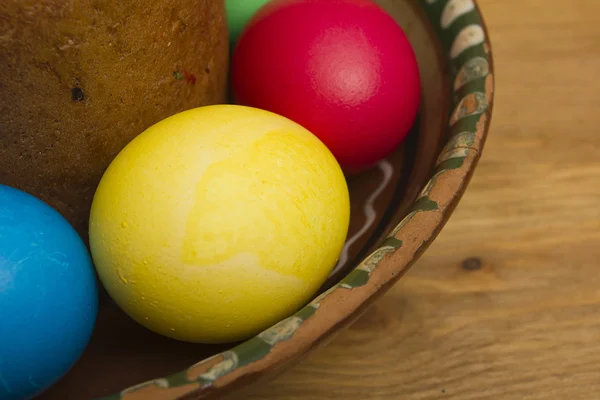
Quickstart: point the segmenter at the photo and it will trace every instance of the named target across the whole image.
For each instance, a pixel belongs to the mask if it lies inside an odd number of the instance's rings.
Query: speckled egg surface
[[[219,105],[194,109],[174,115],[152,126],[131,142],[114,160],[103,177],[94,198],[90,221],[90,243],[97,271],[109,294],[126,313],[146,327],[166,336],[185,341],[211,343],[241,340],[259,332],[295,311],[313,296],[333,268],[343,246],[349,223],[349,195],[344,175],[332,154],[314,135],[291,120],[263,110],[233,105]]]
[[[8,186],[0,185],[0,400],[19,400],[32,398],[56,382],[72,367],[83,351],[89,340],[95,323],[98,306],[96,279],[88,252],[80,237],[66,220],[51,207],[31,195]]]
[[[404,140],[416,116],[420,100],[420,79],[417,61],[411,45],[400,26],[381,7],[369,0],[273,0],[258,10],[247,25],[239,39],[232,56],[231,82],[236,103],[269,110],[294,120],[318,136],[330,149],[346,172],[357,172],[368,168],[387,156]]]

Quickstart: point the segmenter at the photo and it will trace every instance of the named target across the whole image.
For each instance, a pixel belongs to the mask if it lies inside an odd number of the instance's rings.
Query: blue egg
[[[89,342],[95,324],[98,308],[98,291],[91,258],[82,240],[66,219],[44,202],[26,193],[4,185],[0,185],[0,400],[31,399],[58,381],[75,363]]]

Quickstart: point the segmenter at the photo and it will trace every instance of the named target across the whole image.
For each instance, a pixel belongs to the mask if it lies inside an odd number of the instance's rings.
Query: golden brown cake
[[[3,0],[0,4],[0,182],[26,191],[49,203],[65,216],[86,240],[89,210],[96,187],[103,173],[116,154],[131,140],[149,126],[177,112],[198,106],[223,102],[225,98],[228,55],[228,44],[224,2],[216,0]]]

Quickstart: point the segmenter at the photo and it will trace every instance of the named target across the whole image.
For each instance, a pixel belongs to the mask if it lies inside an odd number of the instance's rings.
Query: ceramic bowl
[[[310,303],[294,314],[247,341],[227,346],[205,346],[176,342],[159,336],[139,326],[114,307],[107,307],[100,313],[95,333],[86,352],[69,374],[45,394],[42,398],[123,400],[152,399],[156,400],[221,398],[224,394],[234,392],[278,372],[323,343],[358,317],[396,282],[428,247],[442,228],[465,191],[482,152],[490,122],[494,85],[492,59],[489,39],[480,11],[472,0],[379,0],[380,4],[397,20],[409,37],[417,54],[422,80],[422,102],[418,118],[409,137],[395,153],[368,172],[350,179],[353,218],[347,243],[336,267],[326,284]]]

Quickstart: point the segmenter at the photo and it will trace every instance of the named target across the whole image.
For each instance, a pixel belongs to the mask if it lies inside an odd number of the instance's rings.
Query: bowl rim
[[[164,378],[154,379],[125,389],[118,393],[103,397],[97,400],[122,400],[138,398],[173,399],[196,399],[217,397],[228,391],[248,385],[269,370],[278,370],[296,360],[331,337],[334,332],[354,321],[380,296],[395,284],[429,246],[446,223],[467,187],[477,165],[486,141],[491,120],[494,94],[494,68],[489,33],[476,0],[415,0],[421,12],[440,40],[444,59],[449,66],[445,76],[450,85],[450,108],[445,131],[445,145],[439,153],[435,169],[412,205],[410,211],[389,233],[386,238],[343,278],[294,314],[253,337],[232,348],[200,361],[186,369]]]

